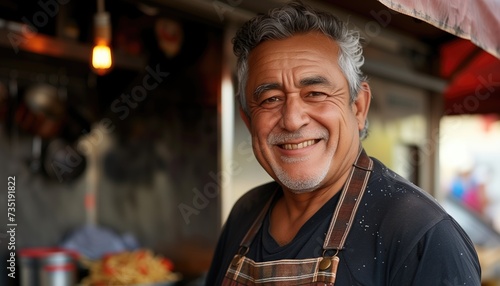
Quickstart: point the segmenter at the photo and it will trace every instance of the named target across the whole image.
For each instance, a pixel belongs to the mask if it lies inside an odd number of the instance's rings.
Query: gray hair
[[[350,102],[354,102],[366,78],[360,69],[364,62],[363,52],[359,33],[356,31],[348,29],[347,24],[331,14],[314,10],[298,1],[293,1],[282,7],[270,10],[267,14],[262,14],[258,15],[247,22],[240,27],[233,40],[233,51],[237,57],[238,95],[242,109],[248,114],[249,113],[245,95],[245,91],[248,74],[248,57],[251,50],[261,43],[267,40],[278,40],[288,38],[298,33],[305,33],[315,31],[319,31],[333,39],[339,46],[338,62],[341,70],[346,78],[349,86]],[[366,120],[364,129],[360,131],[360,138],[364,139],[367,135],[368,122]]]

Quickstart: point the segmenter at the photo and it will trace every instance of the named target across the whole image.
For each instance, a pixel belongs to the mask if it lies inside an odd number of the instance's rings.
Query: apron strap
[[[361,147],[348,179],[345,184],[338,204],[336,208],[325,239],[324,248],[326,250],[332,249],[341,250],[351,226],[357,209],[360,202],[368,181],[369,175],[372,169],[373,162],[367,155],[363,148]],[[250,228],[247,232],[240,245],[239,255],[245,255],[248,251],[251,243],[257,233],[261,227],[264,219],[277,192],[275,189],[275,194],[271,196]]]
[[[373,167],[373,162],[362,148],[351,171],[350,175],[344,186],[339,201],[332,218],[323,246],[324,250],[329,250],[334,249],[339,251],[343,249],[347,236],[353,223],[354,218],[368,182],[369,176]]]
[[[242,248],[246,248],[245,253],[241,253],[239,254],[245,255],[248,250],[254,238],[258,232],[261,227],[268,210],[269,210],[271,204],[278,190],[279,189],[276,189],[273,194],[267,202],[266,204],[258,216],[255,220],[250,228],[247,232],[240,245],[240,252],[242,251]]]

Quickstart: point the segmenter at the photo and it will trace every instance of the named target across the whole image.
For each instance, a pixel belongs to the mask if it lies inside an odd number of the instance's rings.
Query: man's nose
[[[307,112],[307,104],[303,101],[301,97],[297,96],[297,97],[288,96],[283,106],[282,113],[282,118],[281,120],[282,124],[282,128],[288,131],[295,131],[308,124],[310,120],[309,116]]]

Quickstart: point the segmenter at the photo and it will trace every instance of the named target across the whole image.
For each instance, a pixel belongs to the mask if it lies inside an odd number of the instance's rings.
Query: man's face
[[[251,51],[248,61],[249,67],[248,79],[246,87],[246,99],[250,116],[242,115],[252,135],[254,153],[262,166],[272,177],[294,192],[303,192],[325,187],[336,182],[348,173],[359,148],[359,130],[363,128],[369,101],[369,91],[361,95],[355,103],[350,104],[348,84],[338,65],[338,45],[330,38],[320,33],[315,32],[293,36],[284,40],[274,40],[263,42]]]

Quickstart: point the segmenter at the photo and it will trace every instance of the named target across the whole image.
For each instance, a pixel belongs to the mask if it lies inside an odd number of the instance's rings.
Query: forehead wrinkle
[[[255,51],[265,50],[263,47],[258,46],[250,52],[248,59],[252,62],[254,66],[268,65],[272,65],[277,62],[279,66],[290,61],[303,61],[308,63],[323,64],[322,60],[311,59],[311,54],[317,55],[320,54],[313,50],[304,49],[302,50],[288,50],[284,51],[281,49],[277,49],[273,47],[268,47],[265,53],[261,54]],[[324,61],[329,59],[324,57]],[[262,46],[267,42],[261,44]]]

